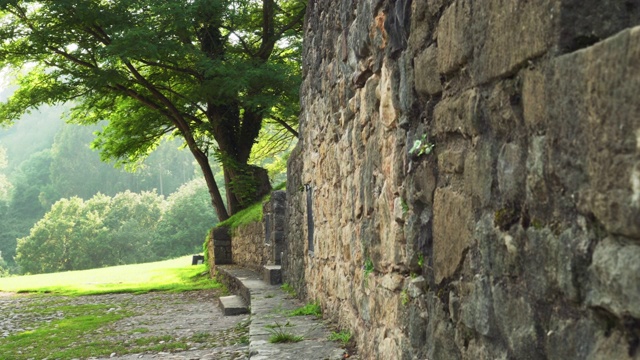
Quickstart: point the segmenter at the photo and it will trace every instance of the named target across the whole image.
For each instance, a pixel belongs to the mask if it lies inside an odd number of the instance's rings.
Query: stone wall
[[[253,222],[239,227],[232,232],[232,255],[233,263],[239,265],[246,267],[255,271],[260,271],[262,266],[266,263],[263,260],[265,241],[265,236],[264,227],[262,222]]]
[[[320,300],[327,315],[354,333],[364,359],[638,359],[640,339],[640,26],[639,1],[547,0],[434,0],[430,1],[390,0],[311,0],[308,5],[305,37],[300,140],[289,161],[287,196],[287,235],[283,262],[284,280],[307,298]]]
[[[273,191],[270,199],[263,204],[263,215],[261,221],[251,222],[232,229],[222,226],[215,227],[209,234],[208,241],[209,264],[211,269],[215,269],[215,265],[234,264],[248,268],[261,273],[263,265],[280,265],[284,241],[284,236],[286,195],[285,191]]]

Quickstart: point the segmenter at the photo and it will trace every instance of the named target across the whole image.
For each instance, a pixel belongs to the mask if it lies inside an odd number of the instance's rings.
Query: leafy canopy
[[[290,128],[296,121],[299,74],[299,34],[305,5],[303,1],[247,0],[135,0],[0,0],[0,49],[0,68],[11,68],[18,77],[19,88],[0,108],[0,121],[10,122],[41,105],[72,101],[75,105],[69,115],[71,122],[90,124],[106,119],[110,122],[98,135],[94,145],[100,149],[103,159],[116,160],[122,164],[135,164],[157,147],[162,137],[168,135],[181,136],[203,170],[216,210],[226,219],[223,205],[207,160],[211,151],[220,151],[240,165],[246,164],[264,119]]]

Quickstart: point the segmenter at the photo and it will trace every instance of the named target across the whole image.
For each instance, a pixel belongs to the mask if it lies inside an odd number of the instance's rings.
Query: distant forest
[[[43,108],[28,115],[10,127],[0,130],[0,276],[12,273],[32,273],[68,270],[146,261],[182,255],[197,251],[208,229],[217,222],[206,188],[189,152],[180,149],[181,144],[176,140],[165,142],[132,172],[101,161],[99,153],[91,149],[90,144],[99,126],[94,127],[65,124],[61,117],[68,108],[64,106]],[[8,89],[0,93],[0,101],[4,99]],[[75,204],[76,210],[69,209],[69,203]]]

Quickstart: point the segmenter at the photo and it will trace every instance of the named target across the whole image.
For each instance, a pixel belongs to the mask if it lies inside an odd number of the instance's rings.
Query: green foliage
[[[295,290],[290,284],[286,283],[284,283],[281,287],[282,290],[292,297],[296,297],[297,295],[296,291]]]
[[[83,339],[89,334],[106,325],[122,319],[128,314],[120,312],[108,312],[109,307],[105,305],[79,305],[65,309],[65,318],[51,321],[42,326],[30,331],[25,331],[0,339],[0,353],[12,356],[11,359],[54,358],[59,359],[67,359],[92,356],[109,355],[114,351],[113,344],[106,341],[86,343],[79,347],[77,343],[84,343]],[[22,351],[28,347],[29,351]]]
[[[367,278],[369,274],[373,273],[374,269],[374,265],[372,260],[369,258],[368,257],[365,261],[363,268],[364,272],[364,277]]]
[[[290,314],[292,316],[302,316],[311,315],[321,319],[322,315],[322,309],[319,303],[315,302],[314,303],[310,303],[291,311]]]
[[[50,203],[44,200],[41,194],[49,192],[50,188],[50,174],[49,170],[51,165],[52,159],[51,151],[44,150],[34,154],[21,164],[13,178],[14,185],[12,197],[10,203],[11,210],[15,218],[30,225],[43,216]]]
[[[209,264],[209,257],[208,244],[209,240],[211,237],[211,232],[214,230],[211,227],[205,236],[204,242],[202,244],[202,251],[204,258],[204,263],[208,268]]]
[[[0,278],[4,277],[9,276],[10,272],[9,268],[5,260],[0,256]]]
[[[111,267],[87,270],[25,276],[17,276],[0,279],[0,291],[19,292],[51,293],[70,296],[93,295],[111,293],[143,293],[153,291],[164,291],[179,292],[203,289],[224,289],[222,285],[209,277],[205,265],[191,266],[191,257],[183,257],[175,259],[149,263]]]
[[[161,258],[169,258],[194,253],[199,253],[201,249],[202,237],[218,221],[211,204],[206,185],[203,179],[196,179],[185,184],[167,198],[166,206],[157,227],[156,235],[152,245],[153,254]],[[206,248],[203,253],[207,254]]]
[[[157,190],[161,195],[173,193],[185,182],[189,181],[195,174],[194,168],[190,154],[186,151],[179,150],[180,142],[176,140],[162,142],[155,152],[132,168],[136,172],[131,172],[116,168],[109,164],[101,162],[98,152],[90,148],[91,141],[95,139],[94,132],[103,128],[99,125],[83,126],[69,124],[62,127],[56,137],[51,149],[52,161],[50,167],[51,186],[54,191],[52,196],[48,196],[51,203],[60,198],[67,198],[75,196],[87,199],[100,192],[110,196],[128,190],[136,192]]]
[[[419,255],[418,253],[418,265],[421,267],[419,268],[423,268],[424,264],[424,255],[420,253]]]
[[[12,186],[6,175],[2,173],[8,165],[8,160],[6,151],[5,147],[0,146],[0,201],[7,201],[9,198],[9,196]]]
[[[241,207],[247,207],[251,202],[255,200],[255,195],[260,185],[257,178],[254,175],[254,167],[248,164],[238,161],[224,152],[219,150],[214,153],[216,161],[223,165],[224,169],[235,174],[232,180],[228,181],[228,187],[237,199]]]
[[[262,221],[263,213],[263,205],[270,200],[270,194],[268,194],[259,201],[240,211],[226,220],[218,224],[219,227],[225,226],[230,228],[231,231],[241,226],[254,222]],[[275,186],[273,190],[282,190],[286,188],[286,182],[283,182]]]
[[[375,268],[373,262],[370,258],[366,258],[363,267],[364,273],[363,271],[364,285],[368,286],[369,275],[374,272]]]
[[[62,112],[69,109],[63,106],[53,106],[43,105],[38,110],[23,115],[18,122],[9,127],[4,127],[0,126],[0,142],[6,148],[8,160],[8,164],[6,170],[8,175],[12,174],[18,167],[22,163],[34,154],[51,147],[55,137],[65,122],[61,119]],[[0,99],[3,102],[7,100],[9,96],[15,89],[10,89],[6,97]],[[5,80],[0,78],[0,81]]]
[[[401,199],[401,203],[403,214],[406,214],[409,210],[409,206],[405,200],[406,199]]]
[[[333,332],[329,335],[328,339],[331,341],[336,341],[340,342],[343,346],[347,346],[350,341],[352,337],[352,336],[351,332],[347,330],[342,330],[344,331],[337,332]]]
[[[276,322],[275,327],[268,327],[267,331],[271,334],[268,340],[271,343],[284,343],[299,342],[304,340],[304,336],[296,335],[286,330],[286,326],[281,325]]]
[[[218,191],[208,159],[215,148],[233,159],[244,169],[264,123],[296,125],[298,109],[300,37],[306,2],[297,0],[267,2],[241,1],[199,0],[187,2],[177,0],[100,2],[23,0],[0,2],[0,38],[5,39],[0,45],[0,68],[10,68],[17,76],[18,89],[0,107],[1,122],[11,122],[42,105],[73,101],[74,107],[69,113],[70,121],[80,124],[96,124],[107,119],[107,125],[98,133],[93,145],[101,151],[102,158],[133,166],[158,147],[162,138],[169,136],[182,136],[202,170],[220,218],[226,219],[227,213]],[[225,178],[229,199],[234,199],[232,186],[238,188],[248,175],[226,168]],[[241,202],[249,203],[253,200],[243,197]]]
[[[137,194],[125,191],[112,198],[99,194],[85,202],[77,197],[59,200],[43,218],[34,225],[29,236],[19,239],[16,251],[16,261],[26,273],[41,273],[84,269],[145,261],[151,259],[150,244],[150,235],[155,229],[161,214],[162,199],[153,193]]]
[[[262,221],[263,211],[263,204],[270,200],[270,194],[264,197],[259,201],[240,211],[226,220],[218,224],[219,228],[225,226],[230,228],[231,231],[239,227],[253,222],[257,222]]]
[[[226,220],[218,224],[219,227],[226,226],[232,230],[244,225],[254,222],[261,221],[263,213],[262,212],[262,202],[258,202],[240,211]]]
[[[85,202],[77,197],[59,200],[43,218],[37,222],[31,230],[29,236],[17,240],[16,261],[26,273],[37,273],[75,270],[138,262],[151,259],[150,241],[162,213],[162,198],[154,193],[137,194],[125,191],[112,198],[99,194]]]
[[[413,145],[411,149],[409,150],[409,154],[418,157],[427,154],[427,155],[431,153],[435,145],[429,142],[426,134],[423,134],[419,140],[415,140]]]
[[[69,198],[76,196],[84,199],[88,199],[98,193],[114,196],[119,192],[129,189],[174,191],[182,181],[188,180],[196,174],[189,153],[176,149],[180,145],[178,141],[164,142],[157,151],[140,165],[136,173],[129,173],[100,162],[98,154],[88,147],[93,136],[92,132],[100,127],[82,127],[71,124],[62,127],[56,136],[51,135],[53,143],[45,141],[40,145],[52,147],[31,155],[19,166],[9,161],[9,168],[18,168],[11,173],[12,188],[11,195],[7,202],[0,199],[0,250],[9,267],[13,272],[17,271],[14,260],[18,238],[29,236],[29,231],[51,205],[62,197]],[[17,130],[11,129],[5,133],[0,133],[1,141],[18,146],[14,142]],[[209,201],[204,210],[197,210],[195,217],[213,214]],[[172,257],[188,253],[183,250],[170,252]],[[44,126],[44,124],[28,122],[26,124]],[[201,229],[190,226],[194,233]],[[177,241],[173,243],[180,248],[181,242]],[[27,141],[22,135],[17,138]],[[23,129],[19,133],[28,131]]]
[[[514,207],[507,206],[498,210],[494,214],[494,225],[502,230],[506,230],[512,225],[517,222],[519,218],[518,216],[517,209]]]
[[[199,252],[202,236],[216,219],[208,200],[207,189],[202,180],[198,179],[184,185],[166,200],[153,192],[134,193],[129,191],[117,194],[113,197],[98,194],[86,201],[76,197],[58,200],[44,217],[35,224],[28,235],[19,239],[15,259],[25,273],[35,273],[64,271],[133,263],[173,257]],[[0,242],[0,251],[10,247]],[[0,207],[0,219],[4,218],[2,205]]]
[[[407,289],[403,289],[401,292],[400,297],[402,305],[405,306],[409,303],[410,299]]]

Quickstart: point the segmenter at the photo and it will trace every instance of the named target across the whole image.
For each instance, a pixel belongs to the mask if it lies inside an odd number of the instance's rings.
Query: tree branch
[[[176,66],[161,63],[142,59],[135,59],[138,61],[146,65],[158,67],[163,69],[170,70],[190,75],[199,80],[202,80],[202,75],[199,73],[193,70]]]
[[[288,124],[282,119],[275,116],[270,116],[271,120],[272,119],[282,126],[289,132],[295,136],[297,138],[299,137],[299,133]]]

